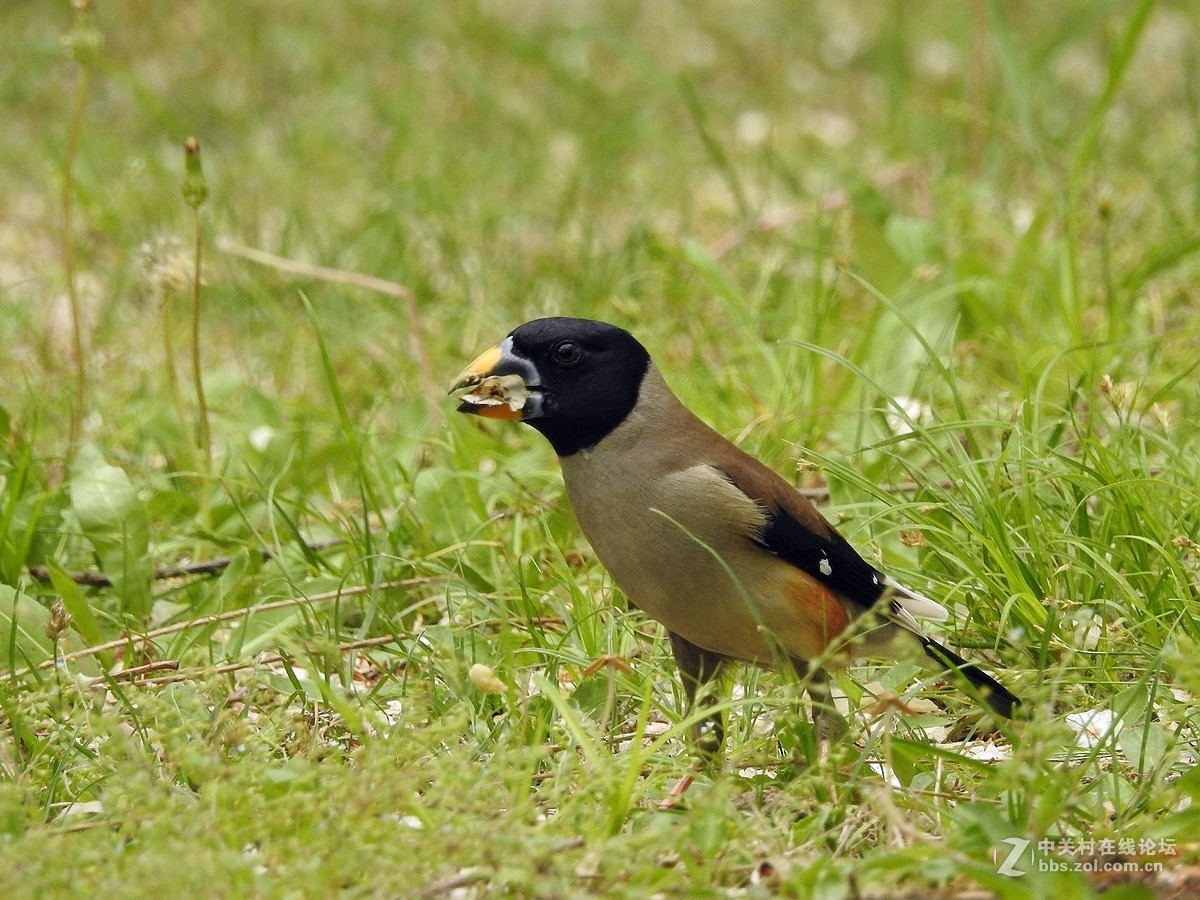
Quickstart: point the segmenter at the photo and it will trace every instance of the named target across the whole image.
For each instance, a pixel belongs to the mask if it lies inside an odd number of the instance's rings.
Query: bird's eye
[[[553,349],[552,353],[554,361],[560,365],[569,367],[578,364],[582,359],[584,355],[584,351],[582,346],[574,341],[567,340],[560,343]]]

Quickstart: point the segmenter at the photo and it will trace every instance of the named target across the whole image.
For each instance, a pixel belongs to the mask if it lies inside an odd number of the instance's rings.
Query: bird
[[[732,443],[690,411],[668,385],[645,347],[627,330],[601,321],[549,316],[525,322],[469,364],[451,385],[451,395],[462,390],[457,411],[494,419],[524,422],[542,434],[557,455],[571,507],[595,555],[631,604],[665,627],[689,709],[717,705],[716,687],[731,663],[793,668],[813,699],[813,723],[823,743],[846,727],[830,702],[828,675],[856,655],[898,655],[906,644],[920,648],[933,666],[955,672],[961,683],[1001,718],[1013,718],[1022,701],[987,672],[924,633],[918,619],[944,621],[950,614],[942,604],[906,587],[866,560],[803,495],[779,474]],[[724,719],[716,712],[698,719],[692,735],[703,751],[716,753],[724,741]]]

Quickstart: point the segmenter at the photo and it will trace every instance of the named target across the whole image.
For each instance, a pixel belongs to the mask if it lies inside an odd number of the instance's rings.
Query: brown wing
[[[766,524],[756,539],[760,545],[863,610],[871,609],[885,592],[886,576],[867,562],[833,527],[810,502],[772,470],[730,444],[730,451],[717,466],[729,481],[762,507],[766,515]]]

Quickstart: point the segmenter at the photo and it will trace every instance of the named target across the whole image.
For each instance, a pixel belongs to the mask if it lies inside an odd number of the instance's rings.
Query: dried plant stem
[[[208,406],[204,389],[201,356],[201,291],[203,242],[199,208],[193,206],[192,211],[194,238],[194,260],[192,286],[192,315],[191,362],[197,402],[198,424],[198,441],[204,466],[205,475],[212,472],[212,445]]]
[[[160,300],[161,320],[166,381],[168,390],[183,437],[182,452],[186,455],[183,461],[185,467],[190,470],[196,467],[194,450],[196,442],[192,436],[179,379],[175,364],[176,355],[172,313],[173,291],[163,289]]]
[[[14,679],[67,662],[92,656],[112,650],[119,650],[136,643],[146,644],[159,638],[195,628],[201,628],[250,616],[256,613],[347,598],[378,590],[387,590],[429,584],[444,580],[444,576],[426,576],[368,585],[356,585],[337,590],[305,596],[295,597],[207,616],[154,629],[139,635],[133,634],[56,657],[14,672],[8,677]]]
[[[218,250],[274,269],[330,283],[345,284],[373,291],[397,298],[403,306],[411,354],[414,362],[431,423],[439,423],[442,418],[442,405],[444,392],[433,379],[431,363],[425,348],[415,297],[411,289],[404,285],[378,277],[352,271],[305,263],[242,245],[228,238],[222,238],[217,241]]]
[[[974,178],[982,177],[988,125],[987,105],[989,84],[988,68],[990,36],[990,25],[986,3],[982,0],[975,0],[971,30],[971,53],[967,62],[966,85],[967,116],[965,126],[964,154],[967,172]]]
[[[233,556],[226,556],[203,561],[181,565],[165,566],[157,569],[153,575],[154,580],[165,580],[200,575],[212,575],[221,573],[239,557]],[[103,571],[67,571],[67,576],[76,584],[92,587],[111,587],[113,583],[111,576]],[[304,548],[308,551],[324,550],[345,543],[344,538],[332,538],[327,540],[305,543]],[[32,565],[27,569],[32,577],[44,583],[51,583],[50,571],[46,566]],[[262,548],[259,552],[262,559],[266,561],[275,557],[277,552],[269,548]]]
[[[180,670],[177,662],[171,661],[172,665],[164,665],[163,668],[174,668],[172,674],[137,679],[137,683],[143,685],[156,685],[177,682],[205,675],[220,675],[253,667],[273,665],[293,659],[292,655],[277,653],[269,655],[213,666],[208,666],[185,670]],[[396,641],[395,636],[388,635],[340,643],[337,648],[339,653],[385,645]],[[112,677],[119,677],[126,672],[117,673]]]
[[[196,440],[200,450],[199,466],[206,481],[213,473],[212,441],[208,405],[204,389],[201,356],[201,313],[203,240],[200,215],[200,208],[206,200],[209,192],[201,161],[201,145],[195,136],[189,136],[184,143],[184,179],[181,185],[183,199],[192,212],[193,242],[191,364],[197,407],[198,426]],[[206,531],[211,525],[212,496],[208,484],[203,484],[199,492],[199,519]],[[195,555],[200,556],[204,551],[198,544]]]
[[[84,328],[82,306],[78,290],[74,240],[75,184],[74,176],[89,89],[89,71],[86,64],[79,61],[71,116],[68,127],[62,176],[60,201],[62,222],[61,237],[61,250],[66,292],[69,304],[72,327],[72,359],[74,379],[74,390],[69,433],[69,453],[73,455],[82,433],[82,425],[86,412],[89,389],[83,337]]]

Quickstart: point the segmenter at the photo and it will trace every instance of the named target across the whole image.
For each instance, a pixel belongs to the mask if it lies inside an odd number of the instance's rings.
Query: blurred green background
[[[379,297],[308,283],[355,407],[405,421],[419,406],[406,329],[419,327],[443,383],[457,360],[524,319],[553,312],[595,316],[631,325],[657,352],[704,359],[718,388],[728,387],[747,344],[793,336],[845,353],[899,394],[912,391],[910,340],[885,323],[874,329],[871,292],[836,271],[844,265],[901,305],[938,349],[952,351],[986,390],[1027,385],[1065,348],[1092,341],[1153,338],[1153,347],[1114,346],[1111,365],[1143,376],[1148,354],[1180,366],[1192,355],[1161,340],[1192,324],[1198,194],[1196,16],[1194,4],[1058,3],[392,3],[181,5],[100,2],[75,172],[78,211],[72,225],[88,319],[94,381],[138,397],[162,365],[137,334],[150,318],[145,247],[169,237],[190,245],[186,209],[179,201],[183,138],[199,137],[213,195],[204,210],[205,232],[293,258],[385,276],[414,290],[421,321],[412,324]],[[6,134],[1,186],[5,380],[18,395],[34,383],[49,423],[70,407],[65,394],[38,377],[64,363],[59,184],[78,76],[62,45],[73,26],[68,4],[7,3],[2,15],[8,64],[0,75]],[[210,375],[256,386],[276,397],[303,391],[314,348],[300,326],[293,281],[210,251],[206,319]],[[1055,376],[1063,380],[1089,368],[1079,357]],[[787,397],[772,395],[762,405],[780,410]]]

